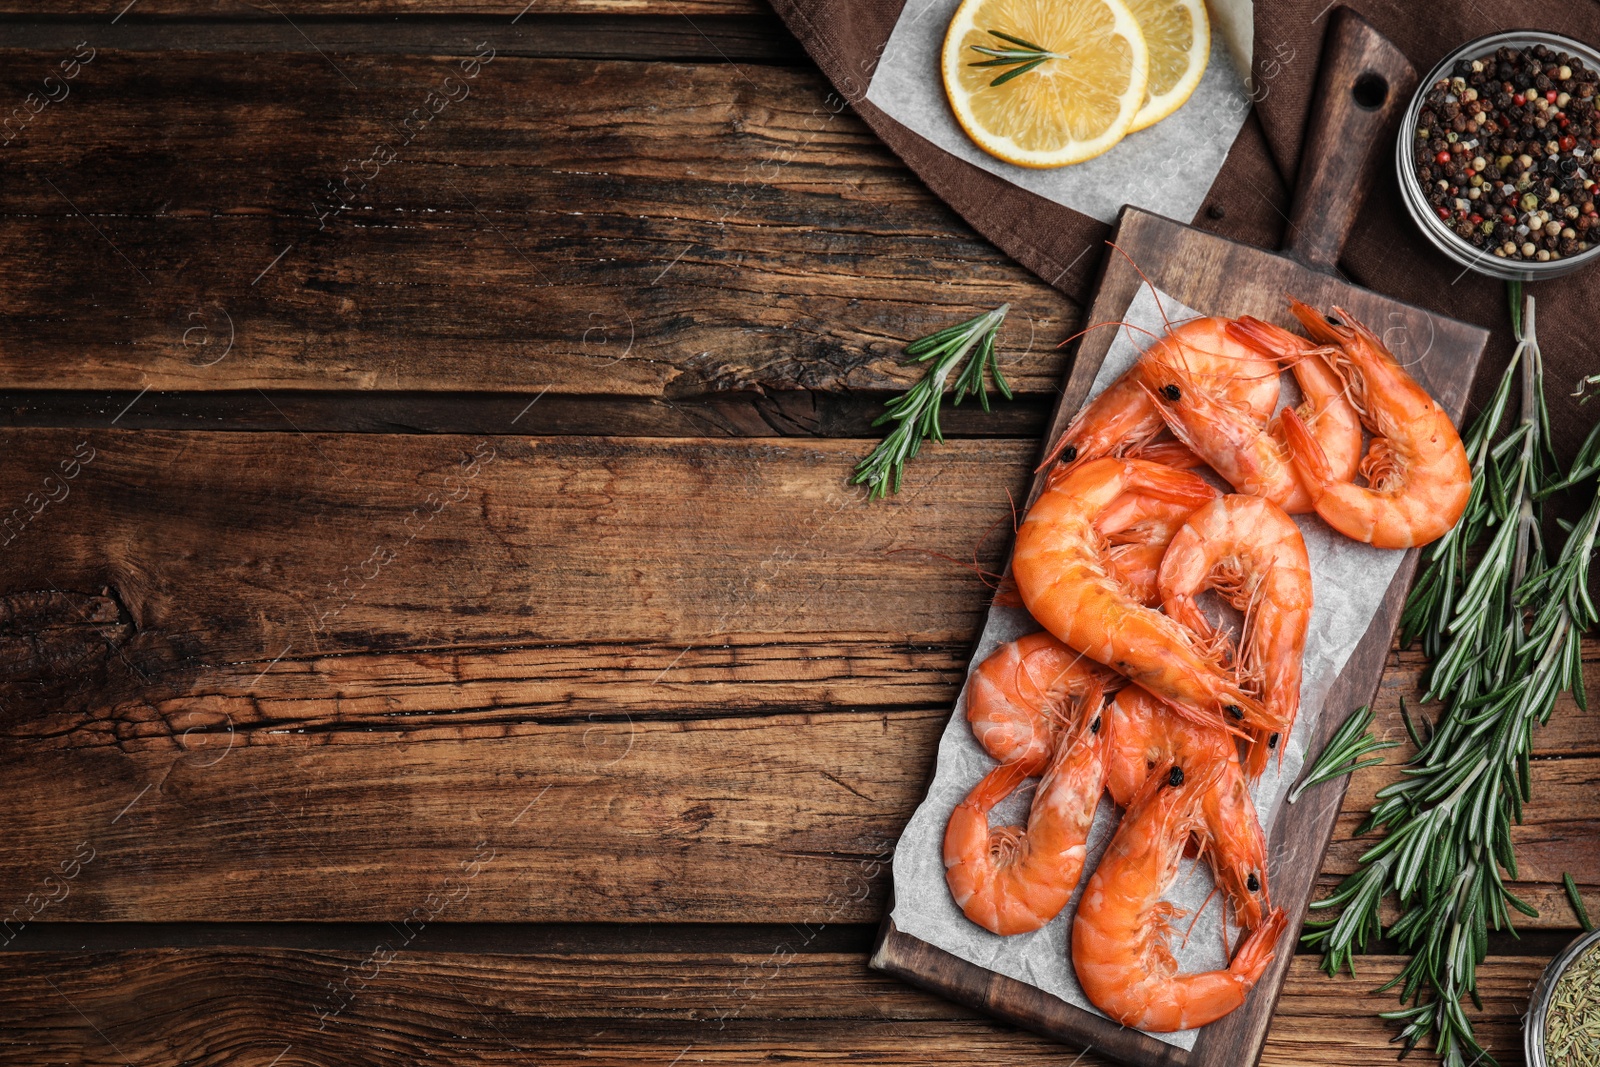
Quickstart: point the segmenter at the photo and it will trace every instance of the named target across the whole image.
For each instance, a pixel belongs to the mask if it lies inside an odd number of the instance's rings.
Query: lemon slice
[[[1203,0],[1125,0],[1141,27],[1150,57],[1146,100],[1134,119],[1130,132],[1145,129],[1171,114],[1186,102],[1199,83],[1207,65],[1210,48],[1208,19]]]
[[[1128,132],[1145,99],[1150,59],[1137,19],[1122,0],[963,0],[947,30],[941,58],[942,81],[958,122],[980,148],[999,159],[1025,167],[1050,168],[1084,161],[1107,151]],[[987,58],[975,46],[1000,50],[1016,49],[1019,39],[1049,53],[1027,71],[1018,74],[1022,61],[1006,66],[973,67]]]

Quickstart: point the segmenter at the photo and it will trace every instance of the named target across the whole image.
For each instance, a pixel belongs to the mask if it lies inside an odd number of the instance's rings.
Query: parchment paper
[[[1253,41],[1253,0],[1208,0],[1213,45],[1207,69],[1193,95],[1177,112],[1149,128],[1129,135],[1105,154],[1082,163],[1048,170],[1026,168],[1003,162],[978,149],[955,122],[942,86],[939,61],[945,32],[961,0],[907,0],[871,80],[866,98],[893,118],[946,151],[1031,192],[1105,222],[1112,222],[1123,204],[1132,204],[1186,223],[1194,217],[1221,167],[1252,103],[1247,89]]]
[[[1071,924],[1078,893],[1059,917],[1037,932],[1007,938],[994,935],[966,919],[955,905],[943,877],[942,838],[951,811],[994,764],[975,741],[965,719],[967,694],[964,686],[941,740],[934,782],[900,839],[893,862],[895,905],[892,917],[898,929],[970,962],[1027,983],[1082,1008],[1094,1011],[1077,985],[1069,957]],[[1296,516],[1311,561],[1314,602],[1304,660],[1301,709],[1294,729],[1284,744],[1281,771],[1275,760],[1252,790],[1263,824],[1270,826],[1288,786],[1296,780],[1306,755],[1304,739],[1323,712],[1324,698],[1369,625],[1404,555],[1344,539],[1315,516]],[[1202,971],[1226,967],[1221,940],[1222,908],[1219,896],[1197,919],[1185,945],[1172,945],[1182,971]],[[993,607],[971,663],[975,667],[999,645],[1042,628],[1021,608]],[[1091,399],[1124,372],[1149,342],[1149,335],[1124,328],[1111,346],[1090,393]],[[1210,895],[1214,883],[1206,863],[1188,861],[1168,899],[1192,912]],[[1115,828],[1116,808],[1103,797],[1090,836],[1080,893]],[[1132,302],[1123,320],[1154,332],[1163,329],[1155,298],[1146,286]],[[995,811],[996,822],[1024,823],[1032,789],[1023,789]],[[1159,301],[1174,324],[1197,314],[1163,293]],[[1154,1036],[1185,1049],[1193,1048],[1198,1029]],[[1285,374],[1281,404],[1299,401],[1292,378]],[[1238,944],[1238,931],[1230,924],[1228,944]],[[1292,951],[1286,935],[1279,951]]]

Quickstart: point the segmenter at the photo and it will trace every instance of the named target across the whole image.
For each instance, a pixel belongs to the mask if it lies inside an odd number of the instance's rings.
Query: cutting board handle
[[[1390,184],[1387,176],[1378,177],[1368,168],[1376,148],[1389,146],[1388,137],[1417,83],[1417,72],[1397,48],[1350,8],[1340,6],[1332,15],[1310,113],[1284,252],[1305,265],[1328,272],[1333,270],[1369,186]]]

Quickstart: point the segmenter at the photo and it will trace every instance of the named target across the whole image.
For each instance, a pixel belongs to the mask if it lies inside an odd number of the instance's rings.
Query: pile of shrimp
[[[1283,745],[1295,722],[1313,590],[1306,546],[1292,515],[1312,513],[1349,538],[1386,548],[1408,548],[1435,540],[1456,524],[1471,492],[1468,459],[1450,418],[1374,334],[1337,306],[1326,315],[1291,299],[1303,336],[1256,318],[1203,318],[1168,327],[1125,374],[1079,412],[1048,455],[1046,484],[1019,529],[1011,568],[1016,597],[1043,629],[999,648],[974,670],[966,710],[975,737],[996,765],[951,813],[944,841],[945,878],[957,904],[970,920],[1001,936],[1037,931],[1063,911],[1081,879],[1090,824],[1104,792],[1124,811],[1105,854],[1089,877],[1072,921],[1071,958],[1081,987],[1091,1003],[1122,1024],[1158,1033],[1206,1025],[1240,1006],[1273,959],[1287,919],[1270,901],[1264,834],[1249,789]],[[1177,907],[1162,900],[1186,854],[1204,856],[1243,934],[1225,970],[1181,974],[1169,944]],[[990,811],[1031,778],[1039,778],[1025,826],[990,827]],[[1242,613],[1237,635],[1201,610],[1207,591]],[[1293,374],[1303,402],[1276,412],[1283,372]],[[1206,469],[1234,491],[1215,489]]]

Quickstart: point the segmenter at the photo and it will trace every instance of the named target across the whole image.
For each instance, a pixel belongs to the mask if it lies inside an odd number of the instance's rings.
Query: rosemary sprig
[[[1052,58],[1063,59],[1069,58],[1068,54],[1054,52],[1015,36],[996,30],[988,30],[990,35],[1010,43],[1015,47],[997,48],[979,45],[970,46],[973,50],[993,58],[986,61],[969,63],[970,67],[1014,67],[990,81],[990,87],[996,87],[1035,68]]]
[[[958,406],[967,395],[976,395],[985,412],[990,410],[985,375],[992,375],[996,387],[1007,400],[1013,395],[999,368],[995,337],[1010,307],[1006,303],[995,309],[910,343],[904,351],[917,362],[933,362],[926,376],[903,394],[885,403],[888,410],[873,422],[875,427],[894,420],[897,424],[887,437],[856,467],[850,484],[867,484],[871,500],[899,490],[905,463],[917,455],[925,438],[943,442],[939,417],[946,379],[976,348],[976,355],[962,367],[953,384],[953,402]]]
[[[1559,693],[1570,690],[1583,706],[1579,637],[1600,619],[1587,590],[1590,565],[1600,531],[1600,484],[1589,484],[1600,470],[1600,426],[1591,434],[1568,477],[1558,481],[1546,444],[1549,438],[1532,299],[1513,286],[1513,321],[1519,345],[1490,409],[1467,436],[1475,483],[1464,530],[1437,544],[1404,612],[1410,636],[1421,636],[1434,663],[1427,688],[1445,704],[1424,738],[1406,721],[1417,748],[1401,780],[1383,788],[1359,833],[1384,832],[1332,895],[1310,906],[1332,915],[1315,923],[1305,942],[1323,948],[1325,971],[1345,969],[1381,929],[1380,908],[1385,896],[1394,895],[1401,915],[1387,932],[1411,959],[1385,989],[1398,989],[1404,1007],[1382,1016],[1401,1023],[1402,1055],[1430,1038],[1446,1067],[1495,1062],[1477,1042],[1463,999],[1477,1000],[1476,968],[1486,956],[1488,930],[1511,927],[1511,911],[1537,914],[1504,884],[1518,875],[1510,832],[1530,796],[1532,728],[1547,721]],[[1551,563],[1539,536],[1540,502],[1556,489],[1587,483],[1594,498]],[[1521,380],[1520,418],[1502,432],[1513,374]],[[1474,564],[1467,554],[1483,536],[1490,540]]]
[[[1357,770],[1384,763],[1383,757],[1364,758],[1377,751],[1398,747],[1398,741],[1379,741],[1371,737],[1369,729],[1373,716],[1369,706],[1363,706],[1350,716],[1333,735],[1311,768],[1307,770],[1301,780],[1288,794],[1287,803],[1294,804],[1306,789],[1325,781],[1352,773]]]

